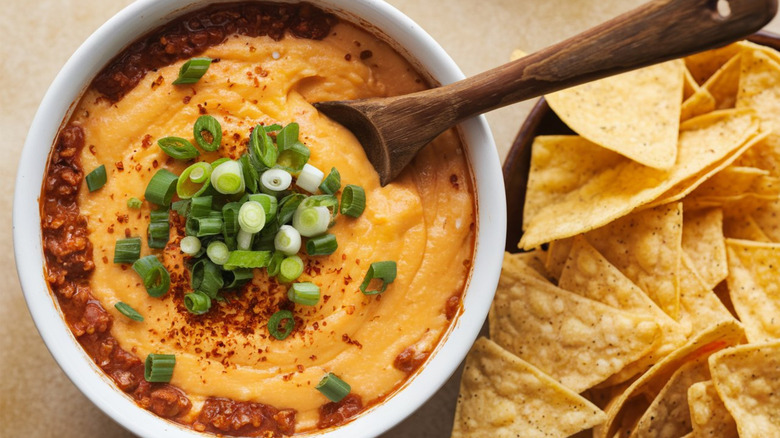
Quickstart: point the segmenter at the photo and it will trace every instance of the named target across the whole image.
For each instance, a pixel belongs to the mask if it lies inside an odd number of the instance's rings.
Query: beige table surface
[[[69,56],[88,35],[132,0],[0,0],[3,12],[0,16],[0,131],[0,208],[0,285],[0,437],[59,438],[84,437],[128,437],[132,436],[93,406],[70,382],[51,357],[36,330],[27,310],[14,267],[11,230],[12,190],[21,149],[35,111],[46,89]],[[441,43],[468,76],[506,62],[513,48],[521,48],[528,52],[547,46],[636,6],[642,0],[389,0],[392,4],[412,18]],[[449,437],[453,410],[457,392],[457,378],[453,379],[421,409],[384,437]],[[520,124],[533,103],[524,103],[490,113],[488,119],[495,137],[500,156],[504,159]],[[776,19],[767,27],[780,33],[780,22]]]

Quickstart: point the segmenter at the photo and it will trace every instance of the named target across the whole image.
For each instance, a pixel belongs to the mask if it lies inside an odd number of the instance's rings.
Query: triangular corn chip
[[[735,320],[731,314],[711,289],[706,286],[701,278],[694,268],[687,254],[683,254],[680,272],[680,299],[681,309],[679,322],[683,327],[690,328],[691,333],[699,333],[705,331],[710,327],[721,323]]]
[[[738,438],[736,424],[733,418],[721,400],[711,380],[694,383],[688,390],[688,402],[692,427],[692,438]]]
[[[592,427],[604,421],[605,417],[603,411],[573,391],[563,386],[535,367],[510,353],[486,338],[479,338],[467,357],[461,383],[453,428],[452,437],[457,438],[564,437]]]
[[[719,209],[704,209],[692,211],[685,210],[683,223],[682,246],[684,251],[690,259],[696,272],[700,275],[706,287],[712,289],[728,276],[728,264],[723,233],[723,212]]]
[[[698,83],[702,84],[732,58],[739,53],[741,49],[739,44],[732,44],[724,47],[688,56],[684,59],[687,68]]]
[[[676,163],[677,143],[681,98],[683,94],[684,66],[682,61],[674,60],[584,84],[545,96],[550,106],[569,127],[583,137],[603,147],[614,151],[641,164],[658,169],[669,169]]]

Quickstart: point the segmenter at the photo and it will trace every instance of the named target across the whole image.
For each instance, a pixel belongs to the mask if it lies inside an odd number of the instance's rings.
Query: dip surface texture
[[[93,87],[86,91],[67,126],[83,130],[84,143],[79,159],[84,174],[104,163],[109,177],[106,186],[90,194],[83,184],[76,199],[93,247],[94,269],[86,279],[92,295],[111,316],[110,334],[122,349],[143,360],[150,353],[176,354],[176,367],[170,384],[184,391],[193,408],[173,416],[176,421],[201,429],[231,434],[250,430],[227,430],[203,420],[204,405],[218,410],[218,398],[257,403],[295,414],[295,432],[334,425],[392,394],[424,361],[448,329],[456,313],[471,268],[475,235],[475,202],[468,165],[456,133],[449,131],[435,140],[396,181],[383,188],[354,135],[317,112],[310,102],[403,94],[426,88],[425,83],[402,57],[371,34],[344,22],[335,25],[324,39],[235,35],[197,55],[217,59],[197,84],[173,86],[183,60],[148,73],[115,103]],[[310,281],[321,287],[321,301],[315,306],[295,305],[287,300],[287,288],[257,269],[253,281],[236,292],[229,292],[205,316],[187,313],[182,296],[190,291],[188,269],[178,244],[184,232],[177,214],[171,213],[171,237],[165,250],[150,250],[145,244],[151,206],[147,201],[139,211],[127,208],[128,198],[142,198],[149,179],[161,167],[179,174],[190,162],[171,159],[155,144],[160,137],[175,136],[191,139],[193,122],[202,114],[211,114],[222,124],[222,145],[217,152],[201,154],[199,160],[213,161],[221,155],[237,159],[245,150],[251,130],[257,124],[300,123],[300,140],[312,150],[309,163],[326,172],[336,166],[343,184],[356,184],[366,189],[366,210],[358,219],[340,215],[330,232],[338,238],[338,250],[329,256],[303,257],[307,267],[299,281]],[[171,290],[161,298],[151,298],[133,269],[112,262],[115,240],[138,235],[143,240],[142,255],[158,254],[171,274]],[[353,397],[344,400],[346,416],[328,416],[322,408],[330,402],[314,388],[326,372],[333,372],[351,385]],[[398,263],[398,276],[383,294],[366,297],[358,288],[372,262],[391,259]],[[294,311],[296,326],[293,334],[281,342],[268,335],[268,317],[281,308]],[[113,306],[121,300],[144,315],[145,322],[135,322],[121,315]]]

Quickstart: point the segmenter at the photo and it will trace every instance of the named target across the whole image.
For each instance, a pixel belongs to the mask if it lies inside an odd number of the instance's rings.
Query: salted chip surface
[[[559,383],[532,365],[505,350],[495,343],[482,336],[475,344],[466,359],[456,410],[452,438],[469,437],[509,438],[524,437],[532,438],[553,437],[566,437],[599,424],[605,420],[604,412],[584,398]]]
[[[731,165],[718,172],[689,194],[685,199],[685,209],[697,209],[721,206],[750,197],[764,199],[777,199],[780,195],[780,178],[770,175],[769,171],[762,168],[746,166]],[[750,153],[752,148],[744,153]]]
[[[701,358],[684,364],[674,373],[650,405],[638,422],[630,436],[637,438],[677,438],[692,431],[691,418],[688,402],[688,389],[692,384],[710,379],[710,374],[706,358]]]
[[[639,287],[670,316],[676,319],[680,313],[678,272],[680,268],[681,247],[683,227],[682,203],[673,203],[639,211],[614,221],[605,226],[587,233],[586,238],[604,257]]]
[[[724,222],[723,227],[724,237],[728,238],[757,241],[758,242],[771,242],[771,239],[766,235],[750,213],[738,208],[732,208],[724,207]]]
[[[530,252],[513,254],[505,251],[502,267],[503,268],[502,275],[506,275],[512,277],[519,275],[527,275],[535,277],[542,280],[547,280],[547,274],[542,257],[545,257],[540,250],[535,250]]]
[[[594,428],[593,438],[612,438],[618,436],[628,436],[635,427],[641,417],[649,406],[649,400],[653,400],[659,393],[675,372],[686,363],[702,358],[708,357],[713,353],[726,347],[736,345],[744,340],[744,332],[740,324],[732,320],[711,327],[705,331],[697,334],[684,345],[667,356],[638,378],[618,397],[612,400],[606,408],[607,419],[605,423]]]
[[[684,327],[689,328],[691,333],[700,333],[715,325],[735,319],[723,304],[711,288],[707,287],[702,279],[695,270],[691,261],[687,254],[683,254],[680,272],[680,299],[681,309],[679,323]]]
[[[741,62],[741,55],[736,55],[730,59],[722,66],[703,84],[702,88],[706,90],[712,95],[715,100],[715,109],[733,108],[737,100],[737,96],[740,82]]]
[[[680,60],[674,60],[573,87],[545,96],[550,106],[567,125],[581,136],[603,147],[614,151],[640,164],[659,169],[670,169],[675,163],[677,152],[677,141],[684,77],[684,63]]]
[[[741,48],[740,44],[736,43],[724,47],[695,54],[689,56],[684,58],[685,64],[692,76],[699,84],[703,84],[717,71],[732,58],[736,55],[740,53]]]
[[[630,160],[625,160],[615,165],[602,165],[603,171],[578,188],[562,196],[558,195],[529,219],[525,232],[519,244],[521,248],[531,249],[549,241],[569,237],[604,225],[663,195],[669,190],[674,189],[668,196],[692,191],[711,173],[733,162],[760,130],[759,122],[752,110],[723,110],[697,117],[682,124],[678,147],[679,151],[677,162],[670,170],[664,171],[644,166]],[[582,154],[586,157],[599,146],[584,144]],[[681,187],[674,187],[679,183],[686,183]]]
[[[685,210],[683,223],[682,244],[683,251],[689,257],[694,269],[700,276],[707,288],[712,289],[728,276],[728,263],[726,254],[725,239],[723,235],[723,213],[721,209],[714,208],[690,211]]]
[[[713,382],[719,395],[736,422],[739,436],[743,438],[763,438],[780,436],[780,363],[780,339],[769,343],[745,345],[727,349],[713,355],[709,359]]]
[[[757,242],[733,239],[726,239],[729,262],[728,288],[735,311],[744,325],[748,340],[752,342],[760,342],[780,337],[780,284],[778,280],[778,266],[780,266],[780,244]]]
[[[736,424],[733,418],[721,400],[711,380],[693,383],[688,390],[688,403],[693,431],[691,436],[694,438],[738,438]]]
[[[687,333],[682,326],[664,312],[637,286],[589,244],[583,236],[575,236],[568,259],[558,283],[559,287],[619,309],[651,317],[655,320],[661,330],[659,344],[646,355],[611,377],[605,383],[610,385],[620,383],[647,369],[663,357],[686,342]]]
[[[629,364],[646,355],[659,340],[659,326],[652,318],[622,311],[564,290],[534,276],[502,274],[489,316],[489,326],[492,339],[507,350],[530,362],[566,386],[579,393],[603,381]]]

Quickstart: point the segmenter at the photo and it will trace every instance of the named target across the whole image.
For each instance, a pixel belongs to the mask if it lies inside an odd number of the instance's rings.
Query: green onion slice
[[[333,402],[339,402],[345,398],[350,393],[351,389],[350,385],[345,382],[333,373],[327,373],[321,380],[315,388]]]
[[[250,136],[249,147],[250,158],[252,162],[258,169],[272,168],[276,163],[278,155],[278,151],[272,140],[268,135],[261,125],[257,125],[252,131]]]
[[[351,217],[358,217],[364,212],[366,199],[364,190],[362,187],[354,185],[347,185],[342,192],[341,203],[341,213]]]
[[[194,218],[198,218],[209,217],[212,210],[213,200],[213,196],[201,196],[192,198],[191,201],[189,217]]]
[[[304,202],[297,208],[293,217],[292,225],[302,236],[309,237],[320,235],[326,232],[331,220],[331,214],[327,207],[323,206],[306,207]]]
[[[285,254],[279,251],[275,251],[272,256],[267,267],[267,273],[269,277],[274,277],[278,275],[280,271],[282,261],[285,259]]]
[[[210,58],[204,57],[195,57],[197,58],[192,58],[184,63],[180,69],[177,79],[173,83],[174,85],[185,84],[192,84],[197,82],[207,71],[212,61]]]
[[[283,169],[275,168],[273,169],[269,169],[262,173],[260,180],[261,188],[265,193],[276,194],[288,189],[292,182],[292,175]]]
[[[266,224],[262,231],[256,234],[253,240],[252,247],[253,250],[274,251],[274,244],[273,242],[277,231],[278,233],[279,226],[277,222],[273,221]]]
[[[206,253],[210,260],[214,263],[218,265],[224,265],[228,260],[230,251],[225,243],[221,241],[215,240],[208,244]]]
[[[157,171],[148,184],[144,195],[146,200],[155,204],[165,207],[169,206],[176,188],[178,176],[174,174],[166,169],[161,169]]]
[[[276,235],[274,241],[274,247],[277,251],[289,256],[297,254],[300,250],[301,246],[301,235],[297,229],[289,225],[282,225]]]
[[[191,268],[191,286],[193,290],[202,292],[212,298],[216,298],[218,291],[224,286],[224,280],[218,266],[206,258],[202,258],[193,264]]]
[[[179,137],[170,136],[158,139],[158,145],[165,153],[175,159],[185,160],[194,158],[200,155],[197,149],[186,139]]]
[[[266,217],[265,210],[259,202],[255,201],[246,201],[240,208],[238,218],[238,222],[241,230],[245,231],[247,233],[253,234],[262,230],[266,222]]]
[[[107,177],[105,165],[100,165],[88,174],[85,178],[88,189],[91,193],[101,188],[105,185],[107,181]]]
[[[278,340],[285,340],[292,332],[294,330],[295,324],[292,312],[288,310],[279,310],[270,317],[268,324],[268,328],[271,335]]]
[[[202,244],[199,238],[195,236],[186,236],[181,239],[180,244],[180,248],[183,253],[190,256],[194,256],[198,254],[202,248]]]
[[[302,203],[301,206],[303,207],[322,206],[327,207],[331,215],[329,227],[335,223],[339,208],[339,201],[335,195],[315,195],[307,197]]]
[[[308,255],[316,256],[317,255],[329,255],[336,251],[338,246],[336,236],[332,234],[325,234],[320,236],[314,237],[309,239],[306,244],[306,250]]]
[[[212,168],[210,164],[206,162],[197,162],[186,168],[181,174],[177,183],[176,190],[180,199],[187,199],[200,196],[210,187],[211,182],[210,177],[212,172]]]
[[[298,176],[296,181],[296,185],[307,192],[314,193],[317,191],[324,178],[324,173],[319,169],[307,163],[303,167]]]
[[[230,270],[238,268],[262,268],[267,266],[270,261],[271,257],[270,251],[253,251],[238,250],[230,252],[228,260],[224,265],[222,269]]]
[[[245,190],[251,193],[257,192],[258,188],[259,175],[257,171],[250,161],[249,155],[245,153],[239,159],[242,169],[244,179],[245,183]]]
[[[244,191],[245,185],[241,165],[238,161],[228,160],[214,167],[211,176],[211,184],[217,192],[224,194],[236,194]]]
[[[301,203],[306,197],[305,195],[298,193],[294,193],[282,198],[279,202],[277,217],[277,224],[282,225],[290,222],[295,212]]]
[[[292,122],[284,127],[277,135],[276,139],[279,150],[282,151],[286,150],[292,147],[299,139],[299,123]]]
[[[330,194],[335,194],[341,187],[341,181],[340,174],[336,168],[333,166],[330,172],[320,185],[319,188],[323,193]]]
[[[147,232],[148,234],[148,238],[147,243],[150,248],[161,249],[165,248],[169,239],[169,232],[170,228],[169,221],[169,212],[165,210],[150,211],[150,221]]]
[[[175,211],[178,215],[182,217],[186,217],[189,211],[190,205],[190,200],[179,200],[171,204],[171,210]]]
[[[310,157],[311,152],[308,147],[299,142],[295,142],[292,146],[289,146],[283,151],[280,146],[280,151],[277,161],[276,166],[289,172],[294,175],[298,176]]]
[[[141,248],[141,237],[131,237],[133,238],[118,239],[115,244],[115,249],[113,262],[116,264],[125,264],[134,262],[140,258]]]
[[[275,219],[279,206],[276,196],[271,195],[264,193],[257,194],[251,194],[246,197],[250,201],[255,201],[261,204],[265,210],[266,218],[266,222],[269,222]]]
[[[142,278],[144,286],[151,297],[161,297],[167,293],[170,285],[170,276],[168,272],[159,260],[156,255],[150,255],[139,259],[132,265],[133,270]]]
[[[145,363],[144,377],[147,382],[170,382],[176,362],[174,354],[156,354],[152,353],[147,356]]]
[[[184,298],[184,302],[185,306],[189,312],[196,315],[200,315],[208,312],[211,307],[212,303],[210,297],[204,293],[200,291],[196,291],[196,292],[185,294]]]
[[[136,197],[132,197],[127,200],[127,207],[133,209],[140,209],[142,205],[142,201]]]
[[[233,289],[238,287],[246,283],[252,279],[254,275],[252,269],[236,269],[228,271],[222,271],[222,274],[224,282],[224,288],[229,289]]]
[[[144,317],[138,312],[126,303],[120,301],[113,306],[123,315],[132,320],[140,322],[144,321]]]
[[[281,283],[290,283],[300,277],[304,270],[304,264],[301,258],[297,255],[293,255],[285,258],[281,263],[278,278]]]
[[[380,261],[371,264],[363,281],[360,286],[361,292],[366,295],[374,295],[384,292],[389,284],[395,280],[397,273],[397,266],[395,261]],[[373,280],[378,280],[380,282],[379,286],[371,289],[368,289]]]
[[[267,133],[271,133],[280,131],[282,128],[282,126],[278,124],[274,123],[276,124],[268,125],[264,126],[263,128],[266,132]]]
[[[302,282],[300,283],[293,283],[288,290],[288,298],[295,303],[308,306],[314,306],[319,302],[320,296],[320,287],[310,282]]]
[[[193,128],[193,134],[196,141],[201,148],[206,151],[214,151],[218,149],[220,145],[222,137],[222,129],[220,124],[213,116],[207,115],[201,115],[196,121]]]
[[[236,248],[239,250],[252,250],[252,244],[255,234],[246,232],[241,228],[236,235]]]
[[[197,218],[191,216],[187,221],[187,225],[192,233],[188,233],[188,235],[194,235],[198,237],[201,237],[221,234],[223,230],[223,221],[221,217],[211,217],[213,216]]]

